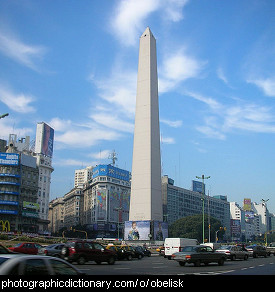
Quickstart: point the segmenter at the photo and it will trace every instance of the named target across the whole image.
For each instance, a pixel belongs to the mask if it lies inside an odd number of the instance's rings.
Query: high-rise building
[[[135,121],[133,155],[132,170],[131,193],[129,221],[134,221],[138,220],[143,221],[148,220],[163,221],[161,189],[161,172],[160,149],[159,114],[158,93],[158,82],[157,69],[156,46],[156,40],[148,26],[140,38],[138,70]]]
[[[92,177],[93,172],[93,168],[92,166],[88,166],[87,168],[75,170],[74,185],[74,187],[78,187],[83,188],[86,182],[87,183]]]

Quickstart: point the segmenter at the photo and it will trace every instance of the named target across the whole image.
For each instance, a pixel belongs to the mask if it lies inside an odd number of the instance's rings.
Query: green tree
[[[200,242],[202,242],[202,214],[198,214],[196,215],[184,217],[179,219],[169,226],[169,237],[174,237],[191,238],[196,239]],[[210,230],[211,242],[215,242],[215,232],[222,226],[220,221],[212,217],[210,217]],[[208,217],[205,213],[204,227],[205,233],[205,238],[208,239]],[[224,230],[220,230],[218,234],[219,238],[222,238],[224,234]]]

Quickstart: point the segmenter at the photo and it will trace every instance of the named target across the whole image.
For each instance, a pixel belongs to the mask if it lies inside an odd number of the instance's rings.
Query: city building
[[[240,207],[238,203],[234,202],[230,202],[230,226],[231,238],[237,240],[244,240],[245,237],[246,239],[246,228],[245,215],[245,211]],[[252,230],[252,227],[249,227],[250,230]]]
[[[83,211],[83,195],[82,188],[76,187],[63,196],[64,210],[64,226],[68,229],[74,226],[81,225],[83,224],[81,220]]]
[[[36,159],[29,154],[27,150],[23,150],[25,144],[22,139],[21,142],[13,139],[17,139],[16,135],[10,135],[6,152],[0,153],[0,208],[1,220],[4,222],[8,221],[8,227],[5,231],[28,232],[38,232],[39,228],[38,225],[39,217],[38,213],[39,207],[37,203],[38,179],[38,169],[36,165]],[[20,148],[22,152],[18,151]]]
[[[64,209],[64,201],[63,197],[60,197],[53,200],[49,203],[49,213],[48,218],[50,222],[48,228],[49,232],[52,233],[56,233],[60,231],[64,226],[64,218],[65,214]]]
[[[148,26],[140,38],[139,49],[139,58],[137,80],[136,109],[135,114],[135,122],[133,152],[132,170],[131,193],[129,221],[133,221],[155,221],[162,221],[163,219],[161,189],[161,172],[160,149],[159,114],[158,93],[158,82],[157,69],[156,46],[156,40]]]
[[[74,187],[79,187],[83,188],[86,183],[92,178],[93,171],[93,167],[92,166],[88,166],[87,168],[75,170],[74,185]]]
[[[173,180],[166,175],[162,177],[162,189],[163,209],[163,213],[164,221],[167,221],[169,225],[179,219],[183,217],[199,214],[202,214],[202,198],[204,199],[205,205],[205,214],[209,214],[220,221],[223,227],[226,227],[226,236],[229,237],[230,223],[230,204],[227,200],[227,196],[222,196],[222,199],[204,195],[201,193],[179,187],[175,186]]]
[[[49,204],[50,193],[51,177],[51,173],[55,170],[52,166],[53,145],[54,137],[54,130],[50,126],[43,122],[37,124],[36,133],[35,148],[35,152],[32,154],[36,157],[36,161],[39,172],[38,185],[38,191],[37,202],[40,208],[39,209],[40,226],[39,227],[40,233],[47,233],[48,224],[49,224],[48,220]]]
[[[115,237],[122,236],[123,228],[123,222],[129,220],[130,189],[131,186],[130,181],[131,176],[129,171],[118,168],[109,164],[107,165],[98,165],[93,168],[93,173],[92,178],[85,186],[83,190],[84,197],[83,216],[82,221],[88,231],[89,230],[93,233],[95,237]]]

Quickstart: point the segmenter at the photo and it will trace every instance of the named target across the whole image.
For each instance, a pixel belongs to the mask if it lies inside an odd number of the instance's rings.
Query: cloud
[[[6,140],[9,135],[9,134],[13,133],[19,135],[17,136],[26,137],[24,136],[29,135],[33,134],[33,128],[23,127],[24,128],[19,128],[15,126],[16,122],[11,116],[5,118],[0,120],[0,139],[4,139]]]
[[[181,127],[182,125],[182,121],[180,120],[172,121],[165,119],[160,119],[160,122],[165,124],[171,127],[176,128]]]
[[[126,46],[131,46],[136,44],[139,37],[144,30],[146,26],[145,20],[154,12],[162,10],[163,16],[166,20],[175,22],[180,21],[183,17],[182,12],[182,8],[187,4],[188,0],[165,0],[167,1],[159,0],[123,0],[119,2],[112,18],[111,25],[112,31],[120,42]]]
[[[175,139],[171,137],[163,137],[162,135],[161,139],[161,143],[168,144],[175,144]]]
[[[230,105],[223,104],[211,97],[207,97],[198,93],[190,92],[186,92],[185,94],[206,104],[209,108],[210,112],[204,114],[203,121],[204,121],[204,125],[195,126],[196,130],[202,133],[208,137],[223,140],[225,140],[228,133],[239,130],[261,133],[275,133],[275,118],[271,112],[271,108],[257,105],[258,104],[243,102],[242,104]]]
[[[33,96],[22,93],[15,93],[13,92],[8,88],[2,85],[0,85],[0,101],[2,102],[12,110],[21,113],[28,113],[35,112],[36,110],[31,104],[36,100]]]
[[[197,78],[205,66],[207,62],[198,60],[191,56],[186,53],[185,49],[179,49],[176,53],[167,55],[160,67],[159,87],[159,92],[161,93],[166,92],[171,90],[175,87],[181,82],[187,79],[192,78]]]
[[[95,153],[91,153],[88,155],[89,157],[101,160],[104,159],[108,159],[110,155],[110,153],[113,151],[109,150],[102,150],[100,151]]]
[[[261,79],[247,80],[248,83],[252,83],[259,87],[264,93],[266,96],[275,97],[275,77],[271,77],[273,78]]]
[[[3,31],[3,28],[0,32],[0,52],[11,59],[23,65],[36,71],[39,71],[37,66],[36,61],[43,58],[46,52],[46,48],[43,46],[31,45],[23,43],[19,38],[9,31]]]

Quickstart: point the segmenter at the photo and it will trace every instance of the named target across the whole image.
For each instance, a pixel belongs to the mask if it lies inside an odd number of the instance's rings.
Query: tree
[[[198,215],[189,216],[181,218],[176,221],[169,226],[169,237],[174,237],[191,238],[196,239],[200,242],[202,242],[202,214],[196,214]],[[220,229],[222,225],[220,221],[212,217],[210,217],[210,230],[211,242],[215,242],[215,232]],[[208,217],[205,213],[204,227],[205,231],[205,238],[208,239]],[[224,230],[218,232],[219,238],[222,238],[224,234]]]

